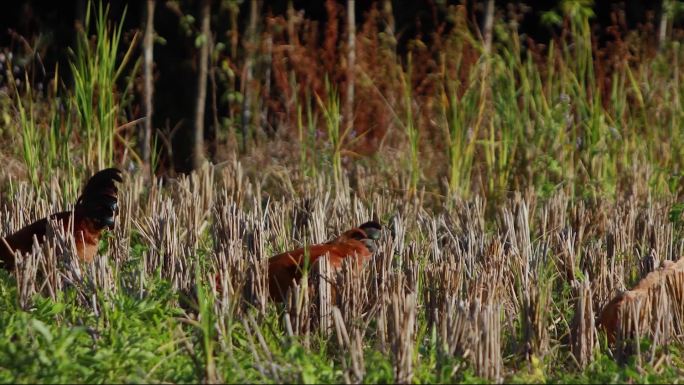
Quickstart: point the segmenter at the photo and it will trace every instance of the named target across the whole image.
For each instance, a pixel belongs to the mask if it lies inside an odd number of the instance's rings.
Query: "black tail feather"
[[[86,184],[81,195],[78,200],[76,206],[85,215],[95,220],[100,226],[113,228],[114,223],[114,214],[118,207],[118,190],[116,182],[122,182],[123,180],[121,171],[116,168],[108,168],[98,172],[91,177]]]
[[[91,177],[84,188],[79,200],[83,199],[84,200],[106,196],[116,198],[118,191],[115,182],[123,182],[121,171],[117,168],[108,168],[98,172]]]

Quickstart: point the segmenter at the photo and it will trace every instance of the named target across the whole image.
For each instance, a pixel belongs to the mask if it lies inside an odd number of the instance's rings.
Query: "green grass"
[[[115,146],[130,146],[129,140],[117,132],[121,125],[122,110],[130,100],[128,98],[137,66],[131,68],[128,82],[119,82],[133,54],[136,39],[121,53],[122,24],[117,25],[108,20],[108,6],[96,6],[89,0],[84,27],[79,31],[75,49],[68,48],[73,84],[64,84],[59,77],[59,68],[55,68],[54,78],[50,81],[46,95],[35,90],[29,81],[29,71],[23,79],[14,79],[12,71],[8,71],[9,83],[13,85],[11,105],[2,107],[16,113],[12,123],[7,128],[7,133],[13,143],[21,144],[9,152],[23,160],[28,177],[35,189],[41,188],[40,181],[47,180],[55,176],[58,169],[61,175],[66,172],[71,177],[62,179],[58,182],[68,198],[75,198],[78,188],[75,176],[83,170],[101,169],[113,164],[115,160]],[[32,61],[26,68],[34,72],[39,63]]]
[[[611,196],[635,178],[646,178],[650,191],[656,195],[682,195],[681,173],[684,168],[683,87],[679,79],[682,65],[680,43],[676,40],[657,53],[650,51],[645,37],[633,32],[618,42],[621,48],[639,53],[631,61],[617,54],[598,61],[596,53],[612,54],[591,44],[589,2],[565,2],[554,20],[568,20],[565,38],[551,41],[545,49],[525,48],[514,22],[497,18],[495,46],[487,57],[480,57],[483,48],[464,16],[455,7],[446,12],[454,30],[444,34],[438,51],[430,51],[421,40],[412,41],[407,59],[394,54],[375,66],[382,75],[374,77],[361,71],[362,86],[373,91],[359,93],[356,105],[381,102],[370,116],[357,116],[354,120],[360,124],[379,115],[389,115],[387,127],[370,127],[387,131],[379,141],[373,166],[390,175],[409,169],[409,189],[447,196],[441,188],[445,182],[450,196],[468,197],[477,191],[497,200],[528,188],[547,193],[568,185],[575,197]],[[18,146],[11,147],[10,155],[21,160],[34,187],[58,170],[70,170],[71,175],[128,160],[139,163],[133,130],[123,130],[138,62],[134,56],[137,38],[127,47],[123,47],[121,26],[108,20],[108,8],[89,4],[84,27],[70,56],[73,84],[61,85],[55,77],[48,100],[40,99],[26,82],[12,94],[13,121],[3,130]],[[308,71],[321,71],[312,66],[283,74],[290,98],[281,129],[293,132],[291,140],[263,144],[259,150],[282,162],[302,167],[314,179],[322,161],[330,164],[327,170],[337,184],[347,169],[347,160],[357,158],[356,147],[372,135],[367,132],[352,139],[351,127],[341,127],[339,89],[345,88],[331,80],[321,80],[321,91],[299,86]],[[232,137],[236,134],[218,130],[217,137]],[[334,74],[321,74],[321,79],[335,79]],[[317,63],[317,55],[305,62]]]
[[[113,163],[115,142],[117,138],[116,130],[119,124],[121,101],[126,99],[128,87],[117,92],[117,82],[132,54],[135,44],[130,45],[121,60],[118,56],[123,24],[112,27],[108,19],[109,6],[98,5],[95,17],[95,35],[94,44],[91,43],[90,30],[95,6],[89,1],[86,14],[84,29],[79,31],[76,50],[72,53],[71,70],[74,80],[72,102],[80,121],[81,132],[84,136],[84,159],[87,166],[101,169]]]
[[[183,351],[180,340],[192,338],[176,319],[179,313],[176,307],[170,306],[171,292],[163,285],[153,289],[151,295],[142,300],[126,295],[118,295],[108,301],[101,315],[97,316],[72,303],[73,299],[68,291],[57,301],[38,298],[31,311],[23,311],[17,307],[10,279],[4,274],[1,300],[3,311],[0,317],[3,333],[0,361],[0,381],[5,383],[58,382],[159,382],[163,381],[188,382],[197,376],[190,357]]]
[[[212,348],[208,350],[207,324],[197,325],[179,321],[184,315],[175,302],[176,296],[164,282],[154,282],[148,288],[146,298],[140,299],[133,293],[119,293],[104,302],[103,313],[98,316],[75,304],[68,291],[57,301],[37,297],[33,307],[28,311],[21,310],[16,304],[13,279],[0,272],[0,331],[0,383],[39,383],[164,382],[185,383],[206,381],[207,356],[212,354],[217,378],[221,381],[236,383],[244,382],[277,383],[268,372],[259,372],[244,327],[237,323],[230,331],[230,340],[211,337]],[[678,356],[671,356],[672,362],[659,364],[658,369],[648,364],[639,369],[633,360],[622,367],[606,354],[599,354],[593,363],[582,372],[568,371],[565,367],[540,365],[538,358],[527,364],[523,363],[507,382],[514,383],[679,383],[684,365]],[[267,332],[270,327],[279,328],[273,317],[268,323],[260,325],[266,342],[271,349],[273,364],[278,366],[278,378],[285,381],[308,383],[338,383],[344,381],[343,366],[339,360],[329,358],[334,348],[322,341],[314,342],[312,348],[306,348],[295,338],[287,338],[279,333]],[[464,365],[462,360],[440,356],[428,337],[418,346],[414,383],[454,382],[469,383],[489,383],[484,379],[478,378],[469,370],[460,370],[455,378],[450,375],[455,366]],[[364,352],[366,367],[365,383],[392,383],[394,379],[391,359],[380,351],[368,346]],[[684,346],[675,344],[669,348],[677,352]]]

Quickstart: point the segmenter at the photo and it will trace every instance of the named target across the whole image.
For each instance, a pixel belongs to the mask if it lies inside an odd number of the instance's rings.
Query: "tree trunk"
[[[243,92],[242,119],[241,125],[242,137],[242,151],[246,152],[249,133],[249,128],[252,118],[252,91],[253,69],[255,59],[256,45],[256,33],[258,14],[260,7],[260,0],[251,0],[250,19],[248,28],[246,49],[247,55],[245,63],[242,86]]]
[[[669,0],[663,0],[661,6],[661,15],[659,25],[658,41],[658,45],[659,51],[663,49],[667,40],[668,19],[669,9],[671,5]]]
[[[204,160],[204,121],[206,102],[206,93],[210,36],[210,10],[211,4],[210,0],[203,0],[201,8],[201,23],[202,43],[200,51],[198,77],[197,96],[197,103],[195,113],[194,148],[193,151],[193,168],[198,169],[202,164]]]
[[[348,25],[347,30],[348,34],[347,83],[347,88],[345,108],[345,118],[346,130],[350,130],[353,126],[354,108],[354,93],[355,71],[355,61],[356,57],[355,52],[355,0],[348,0],[347,5],[347,19]]]
[[[218,142],[217,138],[218,134],[217,133],[220,124],[219,121],[216,73],[216,65],[212,54],[210,61],[210,68],[208,72],[209,78],[211,85],[211,102],[213,123],[209,128],[208,136],[209,140],[209,159],[215,159]],[[213,50],[214,45],[213,39],[210,35],[209,43]]]
[[[155,0],[147,0],[147,18],[143,45],[144,55],[144,101],[145,113],[144,130],[142,134],[142,139],[140,151],[142,155],[143,165],[145,172],[149,177],[153,174],[150,165],[151,141],[153,108],[153,94],[154,90],[153,83],[153,50],[154,22]]]
[[[494,16],[494,0],[488,0],[486,8],[484,23],[484,51],[487,56],[491,53],[492,39],[492,35]]]

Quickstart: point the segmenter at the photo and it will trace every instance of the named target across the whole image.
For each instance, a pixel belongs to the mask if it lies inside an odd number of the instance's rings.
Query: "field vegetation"
[[[47,382],[524,382],[681,382],[684,371],[684,275],[675,275],[652,302],[633,304],[617,343],[611,346],[595,321],[604,304],[665,262],[684,256],[684,100],[682,35],[673,25],[679,4],[671,1],[667,39],[657,42],[652,27],[626,31],[617,22],[601,43],[591,25],[591,4],[585,1],[565,1],[544,16],[559,32],[547,45],[536,44],[518,32],[517,18],[524,8],[498,9],[488,40],[468,18],[464,5],[445,5],[446,23],[430,37],[412,39],[404,54],[396,53],[397,35],[382,1],[356,27],[351,70],[345,23],[331,23],[320,43],[311,22],[292,8],[286,16],[265,17],[261,27],[244,38],[253,43],[238,50],[228,41],[198,36],[198,45],[211,43],[210,82],[226,84],[222,94],[207,97],[207,115],[216,134],[201,163],[191,173],[172,173],[171,128],[156,129],[147,166],[140,150],[139,87],[141,76],[140,36],[124,38],[121,27],[109,18],[106,7],[90,4],[82,33],[70,52],[69,81],[56,76],[39,85],[31,78],[42,66],[36,57],[17,65],[10,54],[3,54],[0,100],[0,237],[9,234],[36,219],[73,205],[86,178],[103,167],[118,166],[125,171],[116,226],[100,245],[100,254],[91,265],[78,262],[71,237],[58,228],[50,229],[50,240],[20,260],[15,275],[0,270],[0,383]],[[282,306],[268,300],[266,257],[307,244],[321,243],[350,228],[373,218],[385,226],[372,264],[359,271],[349,265],[327,279],[302,279]],[[338,287],[336,300],[306,289],[309,285]],[[345,20],[345,8],[328,0],[330,19]],[[12,69],[21,64],[21,78]],[[228,106],[222,114],[212,107]]]

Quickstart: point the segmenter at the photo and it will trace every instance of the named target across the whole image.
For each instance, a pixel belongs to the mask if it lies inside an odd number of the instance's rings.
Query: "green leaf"
[[[681,224],[684,221],[682,217],[682,213],[684,212],[684,203],[679,203],[674,205],[673,205],[669,212],[669,213],[668,217],[670,222],[677,224]]]
[[[552,10],[549,11],[545,12],[544,12],[541,17],[541,23],[549,27],[554,26],[560,26],[562,23],[562,18],[556,11]]]
[[[195,40],[195,47],[198,48],[205,44],[207,40],[206,36],[203,34],[201,34],[197,36]]]
[[[30,322],[31,327],[41,334],[45,339],[48,343],[52,342],[53,338],[52,334],[46,324],[41,321],[36,319],[32,319]]]

